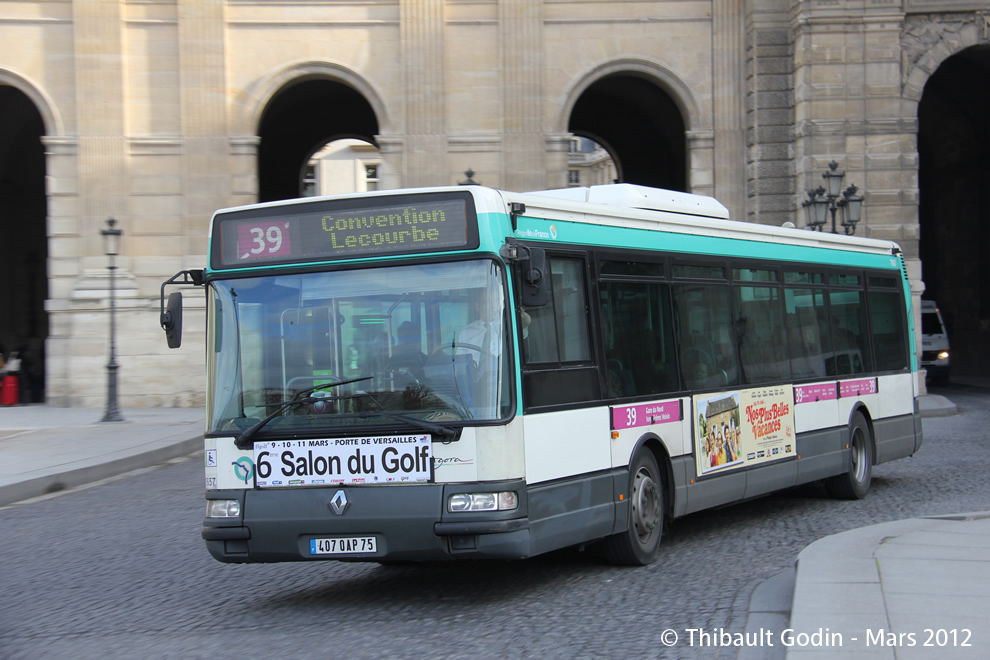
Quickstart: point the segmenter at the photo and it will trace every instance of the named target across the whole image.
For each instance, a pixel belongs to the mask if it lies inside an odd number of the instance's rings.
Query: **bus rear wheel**
[[[628,509],[629,513],[628,528],[624,531],[606,538],[603,542],[603,551],[607,559],[614,564],[636,566],[648,565],[656,559],[663,529],[664,517],[664,487],[656,459],[650,451],[644,448],[639,451],[630,466],[629,501]]]
[[[848,470],[845,474],[838,475],[828,478],[825,483],[827,492],[833,497],[840,499],[862,499],[868,493],[871,484],[873,455],[873,444],[868,425],[862,414],[857,412],[852,418],[849,441],[850,459]]]

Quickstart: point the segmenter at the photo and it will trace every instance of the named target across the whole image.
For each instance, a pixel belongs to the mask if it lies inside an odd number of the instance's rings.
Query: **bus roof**
[[[610,226],[714,237],[880,254],[900,253],[899,245],[891,241],[730,220],[728,209],[712,197],[629,184],[611,184],[596,186],[526,192],[512,192],[476,185],[394,189],[267,202],[216,210],[214,217],[234,211],[263,208],[277,208],[327,200],[360,197],[372,198],[382,196],[469,190],[475,198],[479,212],[506,209],[511,201],[526,204],[525,214],[528,218],[575,222],[606,227]],[[212,240],[213,225],[212,221],[208,232]]]
[[[587,187],[581,187],[531,192],[536,195],[636,209],[662,211],[707,217],[729,219],[729,210],[712,197],[629,184],[610,184]]]
[[[519,202],[526,204],[528,217],[648,230],[804,246],[885,254],[900,253],[900,247],[893,241],[814,231],[730,220],[727,209],[713,198],[628,184],[613,184],[586,188],[521,193],[499,191],[506,203]]]

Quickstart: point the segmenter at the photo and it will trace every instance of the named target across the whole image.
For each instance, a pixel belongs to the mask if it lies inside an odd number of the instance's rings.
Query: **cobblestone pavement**
[[[588,553],[565,551],[527,561],[389,566],[329,562],[246,566],[223,565],[209,558],[199,534],[203,512],[201,460],[192,459],[45,499],[0,509],[0,658],[259,658],[280,657],[513,658],[672,657],[735,658],[736,648],[690,648],[684,641],[688,627],[743,632],[751,593],[762,581],[793,565],[799,551],[822,536],[870,524],[916,516],[990,509],[990,483],[984,468],[990,442],[990,391],[948,389],[940,391],[960,406],[959,416],[925,419],[925,444],[917,456],[875,468],[872,493],[863,501],[834,501],[812,486],[673,521],[658,562],[646,568],[614,568]],[[670,627],[682,638],[674,648],[663,647],[660,634]]]

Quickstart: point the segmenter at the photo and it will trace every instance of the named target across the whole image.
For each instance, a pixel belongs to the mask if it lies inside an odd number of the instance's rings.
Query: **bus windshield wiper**
[[[361,417],[384,417],[396,420],[408,424],[425,431],[440,438],[444,442],[450,442],[458,440],[458,434],[454,429],[422,420],[407,416],[383,411],[368,412]]]
[[[252,438],[258,431],[282,413],[296,406],[322,400],[315,397],[302,396],[315,391],[372,379],[373,375],[331,383],[325,383],[296,392],[292,399],[274,404],[279,406],[275,411],[239,434],[234,443],[237,448],[243,450],[251,448],[253,444]]]

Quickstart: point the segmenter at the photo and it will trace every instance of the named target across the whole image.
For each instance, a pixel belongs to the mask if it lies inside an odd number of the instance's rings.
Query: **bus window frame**
[[[907,306],[902,286],[903,282],[899,270],[893,272],[864,269],[863,274],[867,308],[867,321],[870,327],[870,337],[872,342],[874,369],[874,374],[888,374],[909,373],[911,369],[911,361],[910,320],[907,315]],[[901,339],[905,348],[906,366],[896,370],[887,370],[881,371],[877,368],[876,349],[876,334],[873,327],[873,313],[870,292],[875,291],[895,294],[898,304],[898,318],[904,321],[901,330]],[[889,286],[871,284],[871,279],[893,279],[893,284]]]
[[[826,305],[828,312],[830,340],[833,354],[839,350],[836,346],[836,336],[835,315],[832,302],[832,294],[836,292],[849,292],[856,291],[861,294],[863,303],[860,307],[864,315],[864,323],[869,341],[869,359],[865,361],[863,370],[858,372],[829,374],[829,377],[838,380],[862,377],[877,373],[875,368],[874,343],[866,285],[867,269],[861,267],[855,268],[844,268],[827,265],[819,269],[822,273],[825,281],[824,288],[826,292]],[[849,276],[855,274],[858,278],[858,284],[833,283],[833,277]]]
[[[673,304],[672,285],[672,258],[676,253],[645,250],[621,250],[613,248],[601,248],[593,251],[594,257],[596,324],[600,331],[595,338],[600,358],[600,370],[602,401],[610,404],[652,400],[678,397],[687,392],[681,372],[679,349],[679,340],[677,336],[676,309]],[[677,380],[676,388],[667,391],[612,397],[608,396],[608,373],[604,310],[601,304],[601,284],[613,283],[654,284],[665,285],[667,290],[665,315],[670,325],[671,340],[673,341],[673,366]],[[663,273],[658,275],[627,273],[603,273],[603,264],[612,262],[628,262],[660,265]]]
[[[522,345],[523,333],[521,313],[516,313],[516,335],[518,339],[519,371],[523,413],[527,414],[584,408],[602,401],[603,384],[601,373],[602,354],[597,340],[600,332],[592,301],[598,294],[597,282],[592,273],[594,249],[586,246],[562,245],[523,241],[513,241],[518,245],[543,249],[546,256],[546,266],[549,277],[550,262],[555,259],[571,259],[581,262],[584,282],[584,300],[590,358],[586,360],[543,362],[529,362],[525,359]],[[595,371],[593,396],[579,400],[541,402],[533,399],[533,392],[553,387],[553,381],[586,372]],[[518,266],[513,269],[513,304],[518,304],[518,309],[522,309],[522,278]],[[554,297],[552,293],[546,305],[552,306]]]
[[[216,280],[249,279],[277,275],[289,275],[357,270],[372,270],[388,267],[411,266],[439,263],[485,260],[494,262],[503,275],[504,326],[508,334],[505,348],[507,352],[505,359],[509,380],[507,387],[509,398],[505,406],[508,411],[506,416],[483,421],[467,420],[444,422],[444,426],[456,428],[506,426],[515,418],[519,409],[520,400],[517,396],[521,380],[516,364],[521,364],[521,351],[518,343],[521,339],[521,331],[517,333],[509,307],[516,301],[512,289],[515,280],[511,266],[495,254],[487,251],[467,253],[433,253],[411,257],[372,262],[328,262],[318,265],[313,264],[282,266],[260,275],[256,270],[246,268],[235,271],[209,271],[204,279],[205,296],[211,295],[211,283]],[[344,428],[339,431],[330,429],[319,431],[323,435],[333,437],[353,435],[353,429]],[[279,431],[273,428],[270,435],[273,439],[298,435],[298,430]],[[207,430],[203,437],[230,437],[230,431],[217,431]],[[381,425],[368,425],[369,431],[396,425],[384,418]],[[206,318],[207,328],[215,327],[212,319]]]

